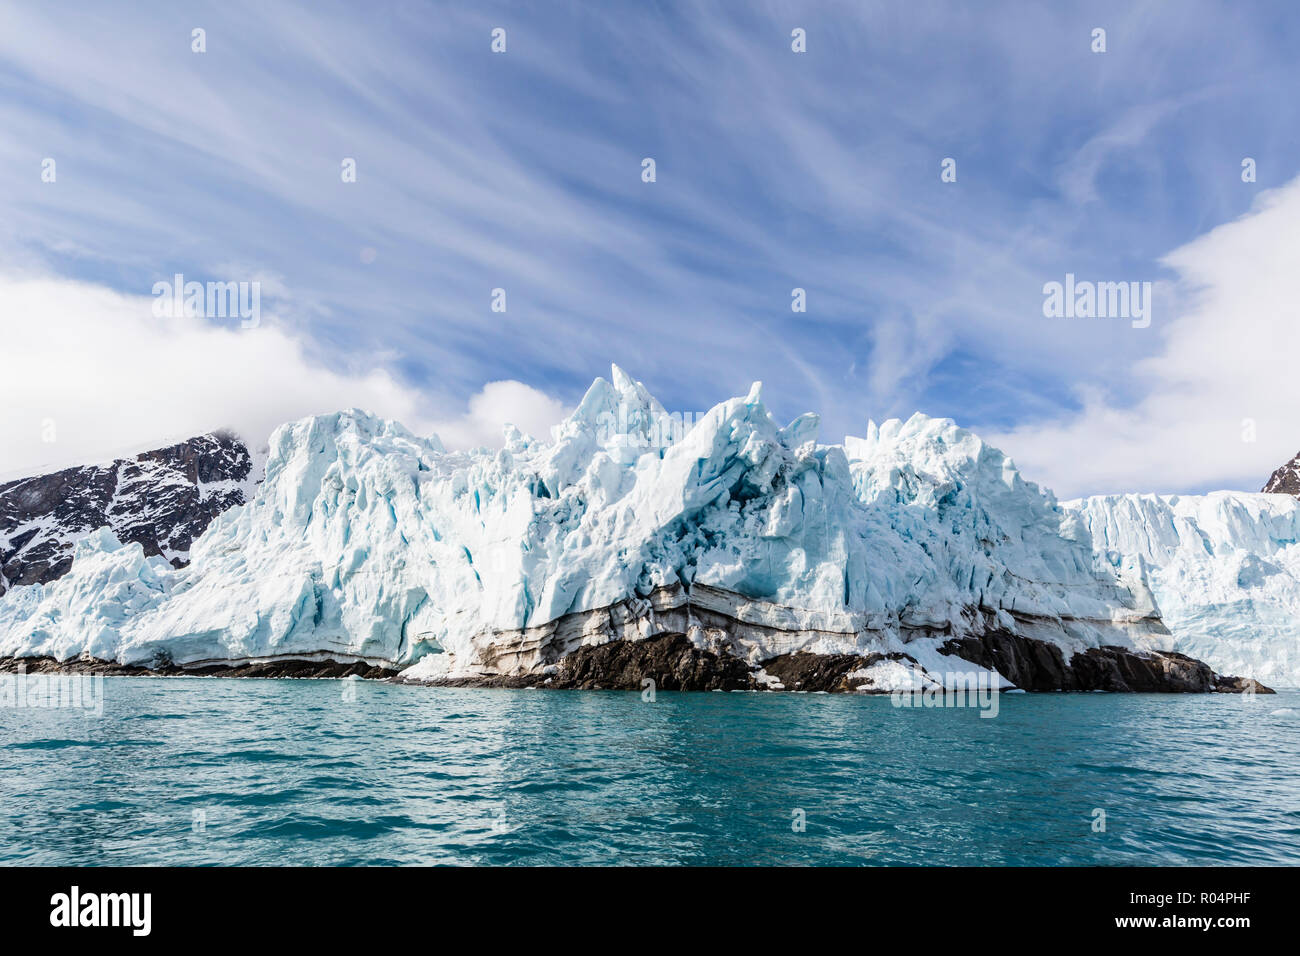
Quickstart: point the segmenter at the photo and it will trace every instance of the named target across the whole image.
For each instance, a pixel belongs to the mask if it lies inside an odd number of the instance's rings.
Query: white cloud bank
[[[0,277],[0,481],[137,453],[221,427],[231,427],[253,445],[263,444],[276,425],[301,417],[356,406],[397,420],[423,435],[436,430],[448,447],[501,444],[501,424],[510,420],[524,431],[546,437],[549,425],[562,418],[564,407],[546,394],[516,381],[492,382],[474,396],[463,414],[443,414],[431,397],[403,385],[383,369],[342,372],[327,369],[309,355],[302,342],[265,319],[256,329],[223,328],[201,320],[154,317],[151,297],[124,295],[98,285],[53,277]]]
[[[446,447],[463,449],[480,446],[501,446],[503,424],[509,422],[526,434],[545,439],[550,438],[550,428],[562,420],[571,411],[564,404],[535,388],[515,380],[503,380],[488,383],[470,399],[467,410],[462,416],[437,422],[433,428]]]
[[[1300,447],[1300,194],[1300,179],[1260,195],[1251,212],[1173,251],[1161,261],[1178,273],[1178,312],[1167,319],[1156,312],[1151,329],[1131,333],[1162,335],[1158,353],[1127,368],[1117,364],[1114,371],[1139,387],[1142,398],[1132,405],[1119,405],[1098,388],[1079,394],[1084,408],[1078,413],[983,436],[1012,455],[1027,477],[1054,489],[1062,498],[1083,494],[1221,487],[1258,491],[1270,473]]]

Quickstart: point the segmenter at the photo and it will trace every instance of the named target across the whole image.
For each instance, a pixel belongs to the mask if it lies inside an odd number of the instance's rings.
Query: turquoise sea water
[[[1300,692],[1258,697],[1074,694],[1002,695],[997,718],[981,718],[977,709],[895,709],[888,698],[782,694],[660,693],[652,703],[635,693],[435,689],[332,681],[104,678],[102,717],[71,709],[0,708],[0,863],[13,864],[1298,864],[1300,855]],[[1105,811],[1105,832],[1094,832],[1098,809]]]

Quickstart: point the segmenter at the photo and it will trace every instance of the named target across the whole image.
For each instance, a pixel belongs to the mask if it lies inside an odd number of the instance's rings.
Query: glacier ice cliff
[[[1135,591],[1151,593],[1171,634],[1164,647],[1204,660],[1219,672],[1244,673],[1264,682],[1300,686],[1300,500],[1288,494],[1217,492],[1194,496],[1137,494],[1095,497],[1063,503],[1068,513],[1078,519],[1077,534],[1093,542],[1100,569],[1110,568]]]
[[[226,661],[325,659],[403,667],[423,679],[548,674],[568,655],[612,642],[681,634],[691,647],[741,659],[762,679],[761,663],[789,654],[879,655],[879,673],[982,668],[943,655],[950,642],[1009,635],[1058,648],[1062,659],[1108,645],[1144,652],[1173,646],[1160,614],[1160,580],[1095,556],[1087,509],[1068,510],[1020,475],[1009,458],[954,423],[922,416],[869,425],[866,437],[820,445],[814,414],[781,426],[765,409],[759,387],[716,406],[688,428],[617,367],[608,381],[599,378],[547,442],[508,429],[502,450],[455,451],[357,409],[284,424],[272,435],[265,475],[252,501],[218,516],[191,545],[188,567],[178,568],[101,528],[78,543],[70,572],[56,582],[13,588],[0,603],[0,655],[194,666]],[[988,665],[1001,669],[996,646]]]

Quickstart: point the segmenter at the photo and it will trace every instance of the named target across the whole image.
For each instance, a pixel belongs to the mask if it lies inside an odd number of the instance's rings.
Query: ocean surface
[[[353,681],[101,678],[102,715],[73,707],[0,706],[0,862],[7,864],[724,864],[975,864],[1300,864],[1300,691],[1268,696],[1054,694],[1002,694],[994,719],[973,708],[897,708],[889,698],[786,694],[660,692],[652,703],[637,693],[436,689]]]

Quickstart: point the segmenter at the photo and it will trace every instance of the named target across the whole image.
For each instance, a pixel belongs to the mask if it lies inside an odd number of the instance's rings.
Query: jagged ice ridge
[[[1172,636],[1166,647],[1202,659],[1219,672],[1246,674],[1264,682],[1296,687],[1300,679],[1300,501],[1288,494],[1216,492],[1197,496],[1137,494],[1093,497],[1064,503],[1066,510],[1079,518],[1077,533],[1092,541],[1100,567],[1110,567],[1136,592],[1150,591]]]
[[[392,422],[353,409],[280,426],[271,438],[265,476],[252,501],[218,516],[192,545],[188,567],[177,569],[101,528],[77,544],[72,570],[58,582],[15,588],[0,602],[0,656],[94,657],[124,663],[236,661],[316,656],[409,667],[420,676],[541,672],[574,647],[644,637],[678,626],[697,644],[759,663],[783,652],[906,652],[927,669],[975,667],[937,653],[943,639],[997,629],[1052,642],[1067,652],[1110,643],[1137,649],[1177,646],[1162,623],[1151,582],[1095,555],[1086,520],[1022,477],[1008,457],[950,421],[919,416],[887,422],[837,446],[817,443],[818,417],[805,414],[782,428],[765,410],[759,387],[716,406],[687,431],[639,384],[615,367],[611,381],[597,379],[573,414],[544,442],[509,428],[501,451],[450,452]],[[721,615],[735,627],[710,626]]]

